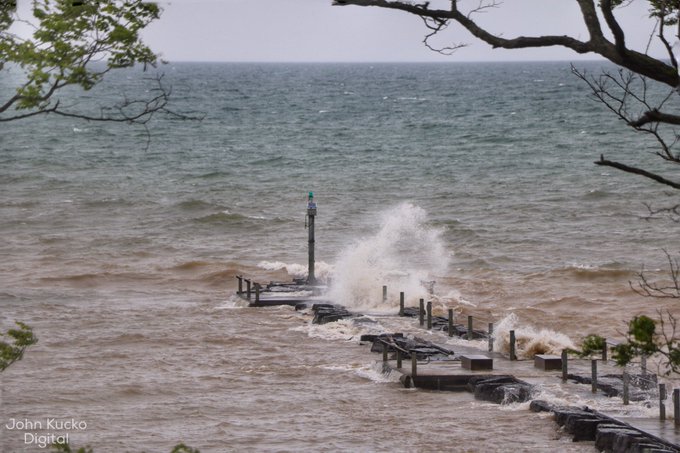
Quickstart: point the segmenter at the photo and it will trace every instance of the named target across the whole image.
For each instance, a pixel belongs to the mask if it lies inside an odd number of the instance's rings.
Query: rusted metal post
[[[428,330],[432,329],[432,303],[433,302],[429,301],[427,303],[427,328]]]
[[[383,285],[382,290],[382,301],[383,303],[386,302],[387,298],[387,286],[385,285]]]
[[[240,295],[243,293],[243,286],[242,288],[243,281],[243,277],[239,275],[235,276],[238,280],[238,290],[237,294]]]
[[[467,340],[472,340],[473,338],[473,317],[470,315],[469,314],[467,321]]]
[[[494,343],[493,333],[494,325],[493,323],[488,323],[488,351],[491,352],[493,351]]]
[[[509,331],[510,337],[509,343],[510,351],[510,360],[512,361],[516,360],[516,352],[515,354],[516,348],[516,342],[515,333],[514,329]]]
[[[453,309],[449,309],[448,312],[448,336],[451,337],[453,336]]]
[[[421,298],[419,301],[419,322],[420,326],[423,326],[424,324],[424,314],[425,310],[424,305],[424,299]]]
[[[567,349],[563,349],[561,354],[562,368],[562,382],[566,382],[568,378],[568,353]]]
[[[667,396],[666,389],[666,384],[662,383],[660,384],[659,385],[659,416],[661,421],[665,421],[666,417],[666,413],[665,400]]]
[[[597,391],[597,359],[591,359],[591,389],[592,393],[596,393]]]
[[[400,293],[400,301],[399,316],[403,316],[404,314],[404,310],[405,296],[403,291],[401,292]]]
[[[623,374],[623,404],[625,405],[629,405],[629,401],[630,379],[630,375],[624,369]]]
[[[416,351],[411,350],[411,367],[412,365],[411,373],[411,377],[414,378],[417,376],[417,356]]]

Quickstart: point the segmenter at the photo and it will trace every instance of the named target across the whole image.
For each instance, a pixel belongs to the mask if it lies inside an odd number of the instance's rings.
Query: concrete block
[[[534,360],[534,366],[544,371],[553,370],[562,370],[562,360],[560,356],[552,355],[535,355]]]
[[[472,370],[493,370],[493,359],[483,355],[462,355],[461,360],[462,368]]]

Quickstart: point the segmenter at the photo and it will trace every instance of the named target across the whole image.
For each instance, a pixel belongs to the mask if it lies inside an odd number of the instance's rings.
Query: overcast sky
[[[555,48],[524,50],[494,50],[457,27],[452,27],[436,39],[436,44],[468,43],[468,47],[458,50],[453,56],[445,57],[423,47],[422,40],[427,31],[420,19],[406,13],[372,7],[332,6],[332,0],[160,0],[164,15],[145,34],[146,41],[168,61],[274,61],[297,62],[358,61],[363,62],[400,61],[480,61],[525,60],[570,60],[595,57],[591,55],[583,57],[565,49]],[[549,34],[566,34],[583,39],[588,38],[574,0],[506,0],[502,6],[477,17],[494,31],[505,36]],[[647,1],[637,0],[627,7],[616,11],[627,32],[627,43],[644,50],[653,25],[647,18]],[[469,0],[469,5],[476,5],[479,0]],[[434,6],[443,0],[432,0]]]

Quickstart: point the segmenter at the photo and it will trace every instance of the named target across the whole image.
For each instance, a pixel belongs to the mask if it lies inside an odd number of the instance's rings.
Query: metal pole
[[[429,301],[427,303],[427,326],[428,330],[431,329],[432,329],[432,303],[433,302]]]
[[[403,316],[404,314],[404,292],[400,292],[400,303],[399,316]]]
[[[666,391],[666,384],[662,383],[660,384],[659,385],[659,416],[661,421],[665,421],[666,417],[666,413],[665,400],[667,396]]]
[[[629,405],[629,394],[630,380],[630,376],[624,369],[623,374],[623,404],[625,405]]]
[[[516,360],[516,356],[515,351],[516,344],[515,332],[514,330],[510,330],[510,360],[512,361]]]
[[[382,290],[382,301],[383,303],[386,302],[387,298],[387,286],[385,285],[383,285]]]
[[[677,388],[673,390],[673,396],[674,416],[674,424],[677,428],[678,427],[680,426],[680,389]]]
[[[315,233],[314,229],[317,210],[316,204],[313,199],[313,192],[309,192],[307,209],[308,223],[308,273],[307,284],[312,285],[316,283],[315,270],[315,253],[314,249],[315,245]]]
[[[424,311],[425,313],[424,304],[424,299],[421,298],[419,301],[419,322],[420,326],[423,326],[424,324]]]
[[[561,354],[562,368],[562,382],[566,382],[568,378],[568,351],[565,349],[563,349]]]
[[[451,337],[453,336],[453,309],[449,309],[448,312],[448,336]]]
[[[467,330],[467,338],[468,340],[472,340],[473,338],[473,317],[470,315],[469,314],[467,325],[468,325]]]
[[[592,393],[596,393],[597,391],[597,359],[591,359],[591,389]]]
[[[491,352],[493,351],[494,341],[493,334],[494,324],[492,323],[488,323],[488,351]]]

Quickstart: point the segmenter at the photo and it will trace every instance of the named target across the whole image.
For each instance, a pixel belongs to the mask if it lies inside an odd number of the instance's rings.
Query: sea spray
[[[447,270],[450,256],[442,238],[442,230],[428,226],[426,212],[421,208],[409,203],[403,203],[382,213],[379,230],[372,236],[359,240],[341,252],[336,264],[328,297],[334,302],[351,308],[384,311],[391,311],[399,306],[399,292],[404,291],[408,304],[414,305],[418,298],[426,298],[432,290],[433,283],[438,275],[444,275]],[[386,302],[382,301],[382,285],[388,286],[388,296]]]
[[[308,267],[309,266],[295,263],[286,263],[277,261],[273,262],[267,261],[260,261],[257,266],[262,269],[273,271],[284,270],[293,278],[306,278],[308,274]],[[319,283],[328,283],[333,271],[333,266],[322,261],[317,261],[315,264],[315,275]]]
[[[519,326],[519,319],[516,314],[511,313],[494,326],[495,337],[494,346],[495,351],[509,353],[509,334],[510,330],[515,330],[516,346],[516,354],[519,359],[531,359],[537,354],[550,354],[559,355],[563,349],[569,348],[576,349],[575,345],[567,335],[548,329],[542,329],[538,330],[530,326]]]

